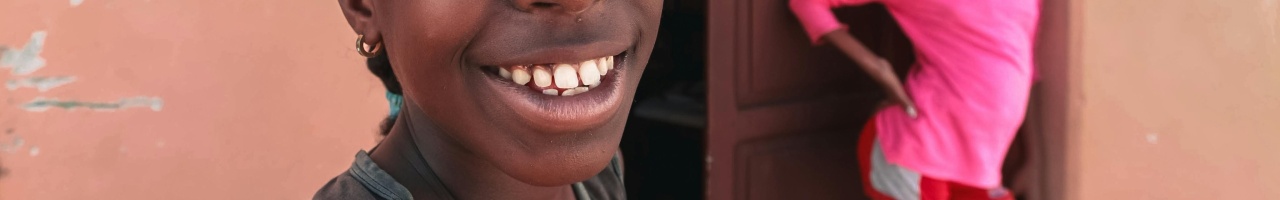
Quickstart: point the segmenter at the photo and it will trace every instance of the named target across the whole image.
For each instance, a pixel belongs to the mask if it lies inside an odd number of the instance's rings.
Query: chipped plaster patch
[[[6,88],[11,91],[21,88],[36,88],[40,92],[45,92],[49,90],[72,82],[76,80],[76,78],[72,76],[54,76],[50,77],[27,77],[6,81]]]
[[[0,142],[0,152],[8,154],[23,152],[26,141],[21,136],[12,134],[12,129],[6,129],[6,135],[9,135],[9,141],[5,142]],[[32,156],[38,155],[40,150],[36,145],[30,145],[30,148],[25,149],[28,154]]]
[[[44,112],[51,108],[61,108],[65,110],[74,110],[78,108],[87,108],[94,111],[113,111],[137,107],[147,107],[154,111],[160,111],[163,105],[163,101],[158,97],[139,96],[135,97],[123,98],[114,102],[91,102],[72,100],[61,100],[54,98],[47,98],[39,97],[21,106],[29,112]]]
[[[39,55],[43,49],[47,32],[43,31],[37,31],[32,33],[31,37],[26,45],[19,49],[12,49],[3,52],[0,56],[0,68],[10,68],[12,75],[27,75],[45,66],[46,60]]]
[[[78,6],[83,3],[83,0],[70,0],[70,3],[71,7],[74,7]]]
[[[14,136],[10,142],[8,144],[0,143],[0,151],[2,151],[6,153],[11,153],[17,151],[21,149],[25,143],[25,141],[22,137],[18,136]]]

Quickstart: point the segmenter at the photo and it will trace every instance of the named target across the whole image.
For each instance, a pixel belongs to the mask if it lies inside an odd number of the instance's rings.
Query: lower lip
[[[498,99],[498,102],[502,103],[528,125],[533,131],[548,134],[568,134],[586,131],[602,126],[612,119],[621,104],[622,94],[620,84],[624,82],[621,78],[626,77],[626,56],[618,56],[613,69],[601,79],[601,84],[584,93],[568,96],[560,96],[546,95],[527,86],[519,85],[490,73],[478,69],[487,77],[485,82]]]

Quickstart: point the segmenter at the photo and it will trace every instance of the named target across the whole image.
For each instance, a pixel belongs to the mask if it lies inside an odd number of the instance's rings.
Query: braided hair
[[[400,100],[398,99],[393,100],[393,94],[397,98],[401,98],[403,94],[401,86],[395,74],[384,47],[384,51],[379,53],[375,56],[367,59],[367,67],[373,74],[379,78],[388,92],[388,98],[391,102],[393,107],[392,110],[398,110],[394,102]],[[380,127],[380,135],[385,136],[390,133],[390,129],[398,116],[398,112],[394,112],[382,121]]]

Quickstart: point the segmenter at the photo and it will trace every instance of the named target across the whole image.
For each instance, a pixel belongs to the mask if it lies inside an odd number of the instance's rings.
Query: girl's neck
[[[388,135],[371,154],[371,158],[397,181],[406,187],[417,198],[430,198],[438,196],[451,196],[455,199],[575,199],[570,186],[546,187],[529,185],[509,176],[488,162],[462,147],[452,138],[438,130],[417,107],[406,101],[404,112],[397,118]],[[428,180],[433,177],[421,170],[431,170],[439,180]]]

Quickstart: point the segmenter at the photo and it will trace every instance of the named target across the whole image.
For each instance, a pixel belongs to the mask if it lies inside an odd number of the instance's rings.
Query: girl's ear
[[[367,44],[376,44],[382,41],[380,32],[373,20],[375,4],[374,0],[338,0],[344,15],[349,24],[357,34],[365,36],[363,42]]]

